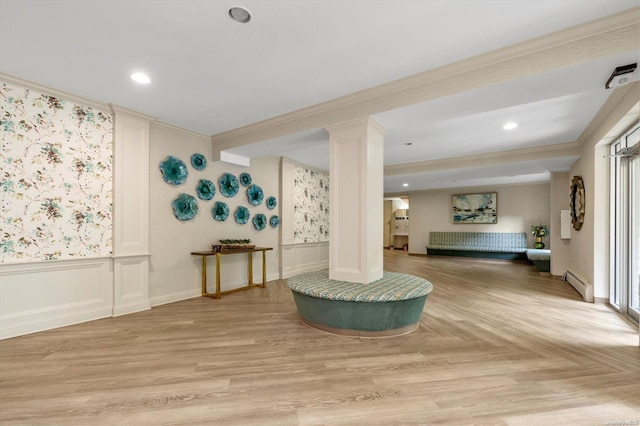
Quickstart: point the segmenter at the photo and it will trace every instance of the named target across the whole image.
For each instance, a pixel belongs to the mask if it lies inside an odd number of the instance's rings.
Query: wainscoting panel
[[[112,110],[115,116],[114,145],[114,221],[113,255],[114,259],[114,296],[113,315],[117,316],[150,309],[149,288],[149,127],[153,118],[112,105]]]
[[[72,260],[2,265],[0,267],[0,339],[22,335],[112,316],[113,296],[113,274],[110,258],[93,258],[95,259]]]
[[[150,305],[148,285],[148,279],[149,263],[148,256],[130,256],[132,257],[114,258],[114,296],[113,315],[118,316],[148,309],[150,309]]]
[[[282,277],[287,278],[300,273],[314,271],[328,268],[329,264],[329,242],[319,242],[317,243],[308,243],[285,245],[281,245],[282,273]]]

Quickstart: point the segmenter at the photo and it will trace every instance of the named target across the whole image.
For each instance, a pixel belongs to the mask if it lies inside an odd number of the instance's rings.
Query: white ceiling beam
[[[401,175],[453,169],[471,168],[526,161],[563,157],[579,157],[579,146],[578,142],[567,143],[512,150],[490,153],[433,160],[384,166],[384,176]]]
[[[325,127],[332,124],[363,117],[514,79],[521,78],[567,66],[578,64],[620,53],[640,49],[640,6],[617,14],[593,21],[440,67],[315,105],[212,136],[214,160],[221,151],[306,130]]]

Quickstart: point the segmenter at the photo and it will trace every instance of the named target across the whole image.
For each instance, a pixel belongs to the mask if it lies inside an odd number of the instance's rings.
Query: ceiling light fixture
[[[618,87],[627,84],[631,82],[631,74],[635,71],[637,67],[637,63],[633,63],[615,68],[615,69],[607,81],[605,85],[605,89],[609,89]]]
[[[410,146],[414,144],[411,142],[406,142],[405,144],[406,146]]]
[[[149,77],[145,74],[141,72],[136,72],[130,75],[131,79],[138,83],[143,84],[149,84],[151,81]]]
[[[231,20],[235,22],[244,24],[249,22],[251,18],[251,14],[245,7],[236,6],[229,9],[228,14]]]
[[[518,124],[514,122],[507,122],[503,127],[503,129],[507,130],[511,130],[517,128],[518,126]]]
[[[403,183],[402,187],[403,185],[403,187],[407,187],[410,185],[407,183]]]

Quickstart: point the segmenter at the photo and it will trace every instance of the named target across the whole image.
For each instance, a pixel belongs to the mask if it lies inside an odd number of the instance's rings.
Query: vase
[[[545,245],[542,241],[542,237],[536,237],[536,240],[534,244],[534,248],[537,249],[544,249]]]

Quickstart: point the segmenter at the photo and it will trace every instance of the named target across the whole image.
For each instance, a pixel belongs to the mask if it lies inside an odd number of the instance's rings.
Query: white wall
[[[441,190],[411,192],[409,196],[410,204],[410,225],[409,252],[416,254],[426,254],[425,246],[428,244],[429,232],[434,231],[481,232],[526,232],[530,248],[533,244],[533,238],[530,234],[530,226],[536,224],[549,224],[550,198],[550,187],[548,183],[541,184],[464,188]],[[452,224],[452,195],[466,193],[481,193],[484,192],[498,192],[498,224]]]
[[[383,203],[383,245],[386,249],[390,246],[391,236],[391,232],[393,219],[392,214],[393,213],[392,208],[392,200],[385,200]]]
[[[569,210],[569,196],[571,179],[568,172],[553,172],[551,178],[551,194],[549,247],[551,250],[551,275],[563,275],[567,270],[569,266],[570,246],[570,239],[560,239],[560,210]]]
[[[629,126],[637,118],[637,114],[628,114],[640,99],[640,82],[617,89],[600,111],[595,127],[590,130],[582,142],[580,158],[569,170],[569,176],[581,176],[584,182],[586,203],[584,223],[581,230],[577,231],[572,230],[572,237],[570,243],[570,255],[569,270],[588,284],[593,284],[595,298],[608,299],[609,295],[609,208],[610,204],[609,185],[609,162],[606,156],[608,152],[606,145],[623,133],[625,127],[620,125],[621,121],[627,121]]]
[[[201,257],[191,255],[191,251],[206,251],[220,239],[232,239],[248,238],[258,246],[275,248],[267,253],[267,280],[279,279],[279,229],[268,225],[263,231],[255,231],[250,219],[244,226],[236,223],[232,215],[238,205],[248,206],[252,216],[263,212],[268,218],[272,215],[279,215],[280,205],[279,158],[267,157],[251,160],[251,167],[242,167],[220,162],[211,162],[211,141],[209,137],[162,124],[152,124],[150,135],[150,257],[149,286],[152,306],[201,295]],[[264,202],[259,206],[251,206],[247,201],[245,187],[241,186],[237,196],[225,199],[219,192],[218,179],[225,171],[237,176],[244,171],[251,174],[253,183],[257,184],[263,189],[265,197],[276,196],[279,205],[273,210],[268,210]],[[195,187],[200,179],[209,179],[215,183],[216,193],[211,201],[198,200],[199,210],[195,218],[189,221],[180,221],[174,217],[171,202],[182,192],[196,196]],[[221,260],[222,291],[247,285],[247,267],[246,254],[224,256]],[[158,165],[169,155],[175,155],[187,164],[189,175],[185,183],[175,186],[164,182]],[[213,220],[211,210],[216,200],[228,203],[230,211],[229,217],[224,223]],[[202,153],[208,160],[205,170],[198,171],[191,167],[190,158],[195,153]],[[209,292],[215,291],[215,257],[210,257],[207,264]],[[254,282],[261,282],[262,261],[260,255],[254,255]]]

